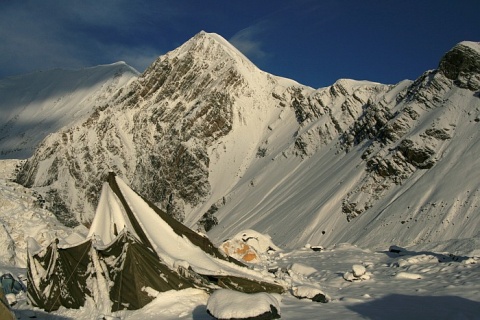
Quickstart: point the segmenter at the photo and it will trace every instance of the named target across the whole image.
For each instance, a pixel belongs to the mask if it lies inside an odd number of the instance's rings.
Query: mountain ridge
[[[474,179],[463,185],[459,182],[449,195],[446,187],[432,188],[427,181],[436,181],[438,186],[446,185],[443,175],[455,181],[449,172],[456,162],[474,169],[472,175],[480,173],[471,157],[461,158],[463,153],[471,155],[480,150],[477,142],[466,146],[461,140],[475,141],[477,120],[480,108],[476,86],[477,72],[475,54],[458,45],[441,60],[439,69],[428,71],[414,81],[403,81],[393,86],[365,81],[341,80],[326,88],[314,89],[260,70],[222,41],[217,41],[219,36],[201,32],[178,48],[160,57],[138,78],[120,89],[84,121],[49,136],[26,163],[17,177],[19,182],[50,195],[49,199],[84,223],[88,223],[96,203],[101,179],[109,171],[113,171],[172,215],[190,226],[200,223],[217,242],[244,229],[254,229],[271,235],[275,243],[291,247],[309,242],[328,244],[349,241],[371,245],[394,241],[400,244],[413,244],[419,241],[440,241],[462,236],[473,237],[476,218],[473,213],[479,201],[479,186]],[[455,205],[456,199],[469,202],[468,208]],[[464,171],[457,167],[453,175],[465,177]],[[468,215],[470,225],[460,219]],[[449,61],[449,73],[442,61]],[[439,222],[450,226],[438,228]],[[463,59],[465,51],[471,58]]]
[[[80,69],[56,69],[35,72],[24,75],[10,77],[0,80],[0,94],[3,98],[0,102],[0,158],[26,158],[32,155],[34,148],[49,134],[91,113],[95,105],[106,99],[111,93],[128,82],[133,77],[139,73],[122,61],[112,64]]]

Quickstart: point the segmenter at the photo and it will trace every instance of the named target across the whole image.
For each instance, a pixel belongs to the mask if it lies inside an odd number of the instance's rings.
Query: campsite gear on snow
[[[21,279],[16,279],[9,273],[7,273],[0,276],[0,281],[5,295],[12,293],[16,295],[23,291],[24,292],[26,292],[26,288]]]
[[[104,184],[95,217],[86,240],[75,245],[60,246],[56,240],[39,252],[28,252],[28,296],[32,305],[50,311],[55,310],[62,306],[69,308],[78,308],[84,305],[87,297],[91,297],[103,314],[124,309],[139,309],[154,299],[151,293],[195,287],[210,291],[220,287],[249,293],[262,292],[282,293],[286,289],[277,280],[249,269],[241,263],[222,254],[206,237],[202,236],[183,225],[129,188],[121,179],[110,173],[107,180]]]

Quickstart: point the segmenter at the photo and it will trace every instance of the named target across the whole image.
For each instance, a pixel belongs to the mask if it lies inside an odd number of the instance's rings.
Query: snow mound
[[[415,256],[403,259],[403,258],[400,259],[392,265],[395,267],[405,267],[410,265],[423,264],[427,264],[432,263],[434,264],[439,262],[439,258],[431,254],[421,254]]]
[[[172,290],[166,292],[158,293],[153,301],[141,309],[134,311],[124,312],[126,313],[125,317],[120,317],[124,320],[135,320],[139,319],[146,320],[169,319],[188,319],[187,315],[195,314],[197,308],[206,304],[209,297],[205,291],[200,289],[190,288],[178,291]],[[123,315],[123,313],[119,313],[118,316]]]
[[[265,293],[247,294],[225,289],[214,291],[208,300],[207,305],[207,312],[214,317],[218,319],[250,319],[256,317],[263,319],[275,319],[280,318],[280,296],[278,295]]]
[[[354,276],[356,277],[360,277],[366,274],[366,268],[362,265],[361,265],[356,264],[352,266],[352,271]]]
[[[294,263],[290,265],[288,269],[290,275],[291,274],[293,273],[299,275],[307,276],[307,277],[317,272],[318,270],[312,267],[299,263]]]

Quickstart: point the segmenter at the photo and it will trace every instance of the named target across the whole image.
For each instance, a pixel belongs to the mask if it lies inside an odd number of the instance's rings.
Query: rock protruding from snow
[[[292,288],[292,294],[296,297],[300,299],[309,299],[315,302],[328,303],[326,302],[332,301],[331,300],[330,296],[325,293],[320,289],[312,286],[304,285],[300,285]]]
[[[351,271],[348,271],[344,273],[343,277],[346,281],[350,281],[350,282],[366,280],[370,279],[372,274],[366,270],[365,266],[358,264],[354,264]]]
[[[480,89],[480,42],[469,42],[465,41],[458,44],[444,55],[439,65],[439,70],[448,78],[454,81],[456,85],[462,88],[467,88],[473,91]]]
[[[280,296],[266,293],[262,293],[248,294],[230,290],[222,289],[214,292],[210,297],[207,303],[207,312],[216,319],[234,319],[238,320],[243,319],[247,319],[251,320],[258,319],[266,320],[271,319],[276,319],[280,318]]]
[[[393,245],[389,247],[389,252],[400,254],[406,252],[406,249],[402,247],[395,245]]]
[[[316,246],[309,246],[309,248],[313,251],[317,252],[322,251],[325,249],[324,247],[319,245],[314,245]]]

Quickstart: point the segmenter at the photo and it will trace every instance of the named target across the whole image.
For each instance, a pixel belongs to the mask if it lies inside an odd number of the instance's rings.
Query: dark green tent
[[[120,179],[111,173],[103,187],[94,220],[86,240],[73,246],[61,246],[55,241],[39,252],[29,253],[28,266],[28,295],[32,304],[47,311],[57,310],[61,305],[70,308],[78,308],[84,306],[89,296],[101,311],[106,312],[128,309],[137,309],[143,307],[153,299],[149,292],[149,288],[159,292],[183,289],[193,287],[211,290],[220,287],[251,293],[258,292],[282,292],[286,289],[272,278],[265,279],[239,262],[220,253],[207,238],[198,234],[172,218],[154,205],[134,192]]]

